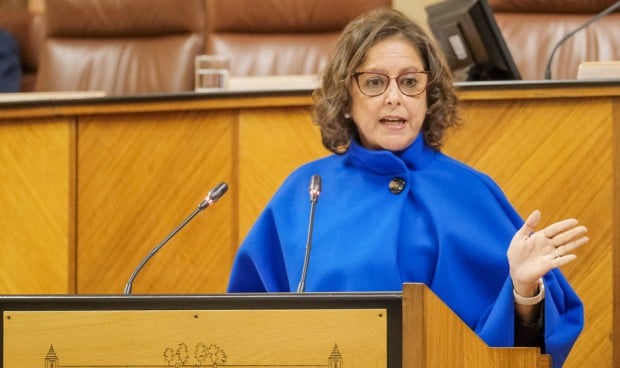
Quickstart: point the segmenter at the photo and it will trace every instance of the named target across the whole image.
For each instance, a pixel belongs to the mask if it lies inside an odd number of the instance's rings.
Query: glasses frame
[[[388,88],[392,80],[395,80],[397,87],[402,94],[406,96],[413,97],[417,96],[423,93],[428,87],[431,75],[431,71],[425,71],[405,72],[398,75],[394,77],[392,77],[384,73],[378,72],[371,72],[361,71],[359,72],[354,72],[352,75],[356,82],[358,88],[363,95],[370,97],[374,97],[382,95]],[[360,85],[359,76],[364,74],[371,74],[384,76],[388,79],[388,83],[386,83],[384,90],[377,94],[368,94],[363,91]],[[403,91],[398,81],[399,78],[407,74],[427,74],[427,80],[425,84],[423,89],[419,92],[414,94],[410,94]]]

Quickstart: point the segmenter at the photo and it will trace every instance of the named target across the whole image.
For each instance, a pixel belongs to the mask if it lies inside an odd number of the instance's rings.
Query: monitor
[[[431,31],[441,46],[446,56],[457,81],[483,81],[506,80],[521,80],[520,75],[495,20],[493,13],[486,0],[449,0],[430,5],[425,8],[428,15],[428,21]]]

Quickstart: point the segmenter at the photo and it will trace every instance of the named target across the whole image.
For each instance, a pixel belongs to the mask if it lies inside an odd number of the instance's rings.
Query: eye
[[[383,76],[379,75],[368,75],[364,84],[369,87],[382,87],[386,84],[385,79]]]
[[[411,88],[413,88],[417,86],[420,82],[417,76],[413,74],[406,74],[408,75],[403,75],[399,80],[399,84],[404,87]]]

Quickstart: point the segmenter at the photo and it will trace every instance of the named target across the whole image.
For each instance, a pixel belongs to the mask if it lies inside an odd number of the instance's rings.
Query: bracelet
[[[524,297],[518,294],[516,290],[513,288],[514,299],[517,304],[524,305],[534,305],[540,303],[544,299],[545,295],[545,289],[543,281],[541,277],[538,281],[539,288],[538,289],[538,294],[532,297]]]

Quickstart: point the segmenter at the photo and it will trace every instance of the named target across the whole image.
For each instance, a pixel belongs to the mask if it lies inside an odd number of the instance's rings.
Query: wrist
[[[541,277],[538,281],[538,290],[537,294],[531,297],[525,297],[519,294],[513,286],[513,292],[515,303],[522,305],[534,305],[540,303],[544,299],[545,295],[545,289],[543,281]]]

